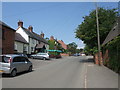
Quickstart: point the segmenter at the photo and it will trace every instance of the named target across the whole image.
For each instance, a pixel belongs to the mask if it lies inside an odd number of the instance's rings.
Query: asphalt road
[[[34,67],[32,72],[28,73],[22,73],[13,78],[7,77],[9,76],[4,76],[2,79],[2,87],[5,88],[87,88],[91,86],[95,86],[91,88],[93,88],[96,86],[92,85],[92,81],[96,81],[96,82],[93,83],[99,82],[98,81],[94,80],[92,73],[92,72],[96,73],[96,71],[95,70],[91,72],[89,71],[90,73],[88,75],[92,75],[92,78],[91,77],[91,76],[88,77],[87,74],[87,67],[89,70],[88,66],[93,68],[92,66],[94,65],[93,62],[87,60],[87,57],[83,56],[79,56],[81,57],[65,57],[61,59],[54,59],[45,61],[41,60],[31,60],[33,63]],[[110,76],[114,78],[114,82],[108,83],[113,85],[112,86],[113,87],[117,87],[117,76],[113,74],[113,75]],[[103,84],[106,88],[110,86],[111,86],[111,85],[107,86]],[[106,81],[109,82],[109,81],[110,80]],[[87,83],[89,82],[90,84]],[[98,84],[97,86],[99,86]],[[102,84],[102,81],[101,82]]]

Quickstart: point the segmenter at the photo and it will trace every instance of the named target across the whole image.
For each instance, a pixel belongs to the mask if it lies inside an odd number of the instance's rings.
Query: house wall
[[[2,29],[0,29],[0,56],[2,53]]]
[[[24,38],[28,43],[29,41],[29,37],[24,30],[23,30],[20,26],[16,32],[19,33],[23,38],[24,36]]]
[[[30,38],[29,39],[29,54],[30,54],[34,53],[36,45],[39,43],[36,39]]]
[[[26,51],[25,49],[27,55],[28,53],[28,44],[25,44],[21,42],[15,41],[15,48],[16,46],[15,50],[17,50],[17,53],[24,53],[24,47],[26,47]]]
[[[14,52],[14,46],[15,34],[15,30],[13,30],[7,27],[3,26],[3,28],[0,24],[0,28],[2,28],[2,54],[13,54]]]
[[[46,50],[49,50],[49,45],[47,44],[45,44]]]
[[[23,53],[23,45],[25,44],[15,41],[15,45],[16,47],[17,53]]]

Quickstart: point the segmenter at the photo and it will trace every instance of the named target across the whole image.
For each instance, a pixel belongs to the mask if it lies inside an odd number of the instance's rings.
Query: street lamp
[[[101,61],[101,58],[100,55],[101,57],[100,52],[101,49],[100,44],[100,39],[99,28],[99,24],[98,15],[98,11],[97,2],[95,3],[96,7],[96,17],[97,29],[97,33],[98,45],[98,61],[100,66],[101,64],[100,65]]]

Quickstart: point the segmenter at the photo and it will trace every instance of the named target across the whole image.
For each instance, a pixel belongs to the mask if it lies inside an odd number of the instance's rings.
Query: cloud
[[[77,49],[84,49],[84,46],[80,47],[78,45]]]

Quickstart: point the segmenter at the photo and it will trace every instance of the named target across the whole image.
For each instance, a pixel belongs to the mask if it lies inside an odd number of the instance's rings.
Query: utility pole
[[[98,11],[97,2],[95,3],[96,5],[96,17],[97,29],[97,33],[98,45],[98,61],[100,66],[101,64],[101,60],[100,49],[101,51],[100,43],[100,39],[99,28],[99,24],[98,15]]]

